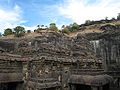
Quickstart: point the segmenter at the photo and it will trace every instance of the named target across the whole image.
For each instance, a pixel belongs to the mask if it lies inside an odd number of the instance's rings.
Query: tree
[[[87,27],[83,26],[82,25],[81,30],[85,30],[86,28]]]
[[[61,28],[64,29],[65,28],[65,24],[64,26],[63,24]]]
[[[62,32],[65,33],[75,32],[79,30],[80,26],[75,22],[71,24],[66,26],[64,24],[62,27]]]
[[[111,20],[114,21],[116,20],[113,16]]]
[[[90,20],[86,20],[85,23],[86,24],[90,24],[92,22]]]
[[[37,28],[40,28],[40,25],[37,25]]]
[[[75,21],[72,25],[73,26],[78,25]]]
[[[23,36],[25,32],[25,28],[20,26],[18,26],[14,28],[14,32],[15,36],[20,37],[18,36]]]
[[[75,32],[79,30],[79,26],[75,21],[74,23],[69,25],[70,26],[66,26],[67,29],[71,32]]]
[[[108,20],[108,17],[105,17],[105,20]]]
[[[0,38],[2,36],[1,32],[0,34]]]
[[[56,24],[54,23],[50,23],[50,26],[56,26]]]
[[[27,33],[31,33],[31,30],[27,30]]]
[[[5,36],[13,34],[12,29],[8,28],[6,30],[5,28],[4,35]]]
[[[77,30],[79,29],[79,25],[78,24],[74,22],[72,25],[72,31]]]
[[[48,26],[45,26],[45,29],[48,29]]]
[[[44,25],[41,25],[41,27],[44,27]]]
[[[63,30],[62,28],[62,33],[66,33],[69,34],[70,32],[68,28],[64,28]]]
[[[41,28],[45,25],[37,25],[37,30],[36,28],[35,32],[39,33],[39,31],[44,30]]]
[[[57,31],[59,29],[57,28],[55,23],[50,23],[50,25],[49,29],[53,31]]]
[[[120,13],[118,13],[117,20],[120,20]]]

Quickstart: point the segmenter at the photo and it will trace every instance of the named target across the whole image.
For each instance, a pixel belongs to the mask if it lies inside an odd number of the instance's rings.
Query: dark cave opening
[[[109,88],[109,84],[107,84],[103,86],[103,90],[111,90]]]
[[[56,90],[56,87],[52,87],[50,88],[46,88],[46,90]]]
[[[91,90],[91,86],[87,85],[85,85],[77,84],[76,86],[76,90]]]
[[[16,82],[11,82],[9,83],[1,83],[0,86],[0,90],[16,90],[17,84]]]

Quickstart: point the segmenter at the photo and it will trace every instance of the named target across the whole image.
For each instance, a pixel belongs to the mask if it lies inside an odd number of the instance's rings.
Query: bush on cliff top
[[[25,31],[25,28],[20,26],[18,26],[14,28],[14,32],[15,36],[19,37],[24,35]]]
[[[5,28],[4,35],[5,36],[13,34],[12,29],[8,28],[6,30]]]

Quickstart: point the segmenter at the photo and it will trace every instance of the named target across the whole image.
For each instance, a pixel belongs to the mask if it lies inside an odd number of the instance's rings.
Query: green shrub
[[[59,29],[57,28],[55,23],[50,23],[50,25],[49,29],[53,31],[55,31]]]
[[[115,24],[115,26],[120,26],[120,24]]]
[[[92,27],[91,25],[89,29],[93,29],[97,28],[97,25],[93,25]]]
[[[5,36],[13,34],[12,29],[8,28],[6,30],[5,28],[4,35]]]
[[[62,33],[66,33],[69,34],[70,32],[68,28],[64,28],[63,30],[62,28]]]
[[[0,38],[2,35],[2,33],[0,33]]]
[[[31,30],[27,30],[27,33],[31,33]]]
[[[82,25],[81,30],[85,30],[86,28],[87,27],[83,26]]]
[[[71,32],[77,32],[79,30],[75,29]]]
[[[20,26],[18,26],[14,28],[14,32],[15,36],[19,37],[23,36],[25,32],[25,28]]]

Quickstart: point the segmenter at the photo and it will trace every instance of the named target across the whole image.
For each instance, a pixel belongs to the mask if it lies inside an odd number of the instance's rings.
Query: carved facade
[[[81,90],[106,90],[109,86],[110,83],[112,79],[109,75],[105,75],[102,61],[103,59],[99,57],[97,58],[95,53],[93,50],[92,44],[86,39],[84,35],[79,34],[78,36],[74,38],[62,36],[63,35],[52,33],[54,32],[50,32],[36,37],[35,37],[23,39],[8,39],[0,40],[1,45],[0,47],[3,49],[0,49],[0,61],[1,77],[0,81],[2,82],[1,87],[5,90],[10,90],[9,88],[13,88],[11,90],[78,90],[81,88]],[[16,83],[15,88],[11,87]],[[9,48],[12,46],[13,44],[13,48]],[[3,73],[5,75],[1,76]],[[3,88],[6,86],[7,88]],[[6,78],[2,78],[5,77],[6,75]]]

